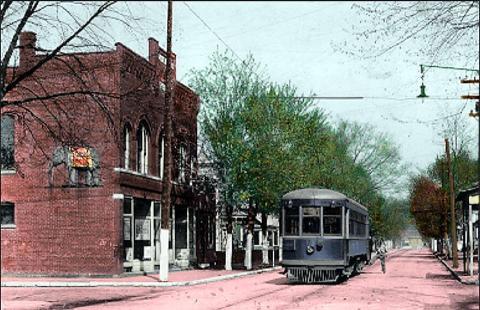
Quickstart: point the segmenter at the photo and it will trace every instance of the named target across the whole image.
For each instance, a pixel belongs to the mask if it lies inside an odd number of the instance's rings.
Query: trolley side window
[[[324,235],[339,235],[339,237],[342,233],[342,208],[338,207],[324,207],[323,212],[323,221]]]
[[[285,209],[285,235],[299,235],[299,207],[288,207],[286,208]]]
[[[317,235],[320,234],[320,208],[316,207],[303,207],[302,210],[303,208],[302,230],[303,234],[313,234]]]
[[[366,215],[361,214],[353,210],[350,210],[350,218],[349,227],[350,235],[353,236],[365,237],[366,236],[367,226],[367,219]]]

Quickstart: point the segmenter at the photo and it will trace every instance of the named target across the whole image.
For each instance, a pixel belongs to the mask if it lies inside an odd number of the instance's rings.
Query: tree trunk
[[[233,247],[232,242],[233,222],[232,215],[233,211],[233,207],[229,204],[227,207],[227,239],[225,255],[225,270],[232,270],[232,257]]]
[[[165,96],[165,117],[164,121],[165,139],[164,182],[163,180],[162,197],[161,228],[160,237],[161,241],[160,268],[159,275],[160,281],[168,281],[168,256],[168,244],[170,228],[170,218],[171,196],[172,182],[171,184],[172,171],[172,151],[172,112],[174,92],[174,84],[171,65],[172,51],[172,42],[171,38],[172,30],[172,1],[170,0],[168,2],[167,29],[167,56],[165,74],[166,87]]]
[[[263,212],[262,213],[262,240],[262,265],[267,265],[269,264],[268,251],[268,239],[267,220],[267,214]]]
[[[245,259],[244,264],[247,270],[251,270],[252,268],[252,254],[253,246],[252,242],[253,238],[254,223],[256,214],[256,209],[254,205],[252,200],[249,201],[249,206],[247,220],[247,236],[245,254]]]

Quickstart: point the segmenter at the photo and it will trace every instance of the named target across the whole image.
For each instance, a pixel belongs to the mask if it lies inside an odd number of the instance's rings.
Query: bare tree
[[[361,20],[351,31],[357,40],[345,42],[344,47],[340,49],[346,52],[356,54],[362,57],[375,57],[383,55],[395,49],[404,49],[409,56],[427,56],[432,63],[453,57],[460,57],[467,60],[469,65],[478,65],[479,23],[479,1],[417,1],[411,2],[393,1],[372,2],[355,3],[352,7],[356,13],[360,14]]]
[[[129,10],[126,4],[113,1],[94,2],[72,1],[17,1],[7,0],[1,2],[0,10],[1,38],[0,88],[1,112],[13,114],[20,120],[24,129],[22,135],[17,136],[18,140],[31,140],[34,148],[49,157],[42,143],[35,143],[43,140],[47,136],[59,144],[72,143],[83,143],[82,137],[88,136],[88,131],[99,126],[87,121],[92,119],[92,113],[102,113],[110,130],[114,128],[112,115],[108,105],[108,100],[121,96],[104,86],[98,78],[97,73],[115,64],[113,60],[100,63],[94,63],[87,52],[107,51],[112,38],[108,30],[114,24],[122,24],[126,27],[133,27],[138,20]],[[82,117],[85,121],[80,128],[74,120]],[[42,45],[37,44],[36,31],[41,35]],[[60,84],[57,77],[52,72],[61,75]],[[144,86],[136,85],[131,91]],[[78,102],[85,103],[78,106]]]

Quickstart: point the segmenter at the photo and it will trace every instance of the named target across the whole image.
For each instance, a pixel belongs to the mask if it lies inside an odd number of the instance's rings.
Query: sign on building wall
[[[150,240],[150,220],[148,219],[135,219],[135,240]]]
[[[92,155],[89,148],[83,147],[72,147],[71,150],[72,157],[71,158],[71,166],[74,168],[92,168],[93,166],[93,160]]]

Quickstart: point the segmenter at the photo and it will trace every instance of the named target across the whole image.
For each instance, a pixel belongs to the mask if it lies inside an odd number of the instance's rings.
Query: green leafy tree
[[[373,126],[369,124],[364,124],[342,120],[339,124],[337,129],[337,133],[339,137],[347,147],[347,151],[353,160],[354,164],[362,168],[365,173],[370,177],[374,190],[388,191],[390,192],[400,186],[401,177],[405,168],[401,163],[401,158],[398,146],[394,143],[392,138],[385,133],[379,131]]]

